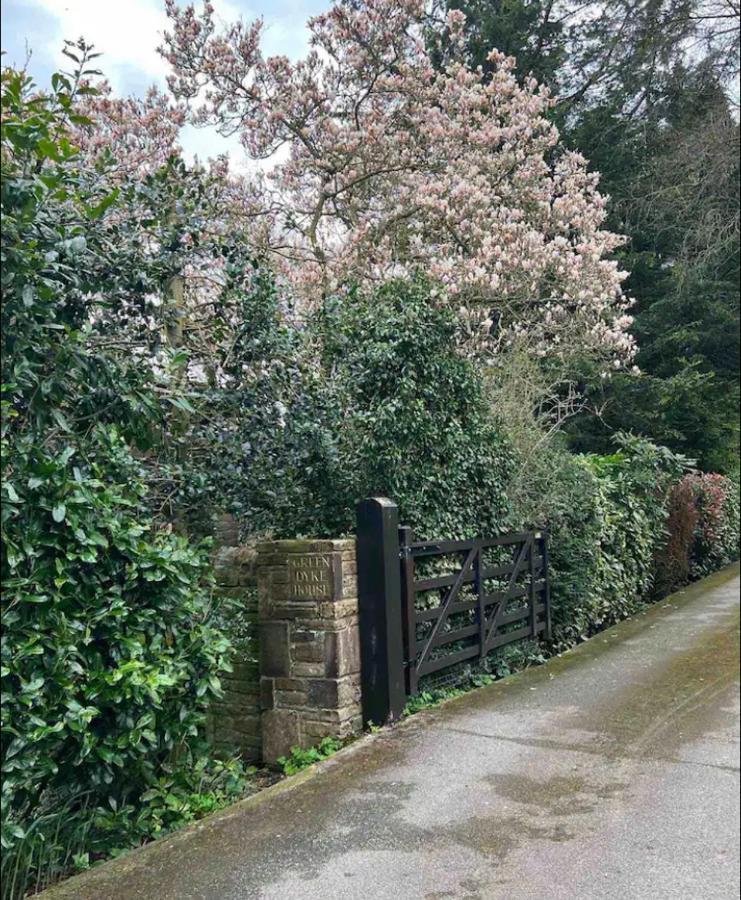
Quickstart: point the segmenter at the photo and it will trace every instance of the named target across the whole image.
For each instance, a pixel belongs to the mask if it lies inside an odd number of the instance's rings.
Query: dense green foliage
[[[510,519],[505,483],[512,464],[512,451],[489,412],[476,366],[457,351],[457,317],[444,305],[436,306],[433,285],[423,280],[410,283],[392,282],[374,292],[334,297],[299,330],[290,330],[281,322],[275,293],[260,293],[264,318],[250,328],[252,343],[234,353],[239,366],[254,347],[266,355],[262,366],[252,356],[249,369],[259,375],[242,379],[237,393],[209,393],[221,406],[209,403],[209,420],[213,423],[215,408],[223,414],[221,502],[253,531],[267,531],[279,536],[333,536],[353,532],[356,502],[372,494],[394,497],[405,520],[412,522],[420,535],[496,533],[506,528]]]
[[[431,285],[423,281],[413,283],[393,282],[368,297],[359,295],[338,301],[321,316],[326,374],[339,420],[337,431],[337,468],[345,481],[333,489],[333,504],[345,503],[339,520],[327,522],[333,529],[350,530],[354,525],[354,502],[371,495],[390,496],[398,503],[403,520],[412,523],[420,537],[444,535],[453,537],[502,532],[510,522],[506,484],[513,453],[487,408],[476,366],[457,351],[457,317],[445,306],[436,307]]]
[[[640,347],[637,362],[644,374],[638,378],[622,376],[590,384],[590,396],[602,417],[584,416],[573,429],[576,447],[604,446],[614,428],[629,428],[695,458],[706,469],[731,473],[738,465],[739,427],[739,311],[741,307],[739,243],[739,125],[713,74],[703,71],[689,75],[681,71],[656,101],[649,120],[625,125],[633,132],[640,154],[627,169],[615,163],[612,146],[595,159],[594,166],[602,168],[605,187],[613,196],[614,225],[631,235],[623,257],[631,275],[628,288],[638,301],[634,329]],[[590,131],[573,136],[589,150]]]
[[[111,347],[109,324],[118,316],[120,340],[131,312],[151,288],[151,279],[167,276],[167,259],[147,254],[144,234],[127,243],[122,191],[108,182],[105,171],[83,171],[64,131],[77,118],[74,101],[80,82],[57,74],[51,94],[33,96],[26,76],[10,72],[3,74],[2,167],[2,410],[2,609],[2,730],[4,883],[10,891],[22,889],[26,866],[46,861],[42,882],[71,863],[55,850],[85,831],[87,852],[97,857],[192,819],[203,801],[191,801],[202,785],[213,803],[243,787],[238,767],[211,764],[204,755],[203,726],[208,699],[219,691],[219,675],[228,665],[229,643],[216,627],[207,552],[155,520],[142,453],[166,424],[165,409],[187,404],[173,391],[160,395],[151,368]]]
[[[548,527],[550,532],[554,642],[557,648],[564,649],[631,614],[651,597],[655,571],[654,556],[667,539],[666,521],[668,514],[666,500],[671,484],[680,477],[686,466],[686,461],[663,448],[622,435],[618,452],[605,456],[577,457],[558,449],[545,450],[544,470],[549,482],[533,480],[532,491],[541,498],[535,505],[538,522]]]
[[[210,624],[210,598],[202,554],[183,539],[153,528],[141,503],[141,482],[121,440],[104,431],[96,448],[86,444],[87,460],[77,459],[71,446],[55,455],[12,445],[12,468],[5,483],[3,515],[5,581],[3,654],[4,790],[10,809],[35,806],[46,791],[64,792],[93,787],[113,796],[126,796],[149,784],[179,745],[198,733],[206,694],[218,689],[218,672],[223,669],[227,644]],[[111,462],[118,464],[127,480],[111,481]]]

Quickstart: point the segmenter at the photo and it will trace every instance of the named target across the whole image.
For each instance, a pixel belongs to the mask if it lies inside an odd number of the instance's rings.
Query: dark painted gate
[[[416,694],[420,678],[470,660],[482,659],[494,649],[526,637],[550,636],[547,537],[545,531],[530,531],[491,538],[465,541],[414,542],[411,528],[401,527],[400,532],[401,583],[407,693]],[[440,575],[420,573],[420,566],[444,560],[453,571]]]
[[[366,722],[381,723],[400,716],[408,696],[417,692],[420,678],[482,658],[498,647],[526,638],[550,637],[550,607],[547,532],[538,530],[465,541],[415,541],[411,528],[399,525],[397,506],[386,498],[371,498],[358,504],[357,548],[363,714]]]

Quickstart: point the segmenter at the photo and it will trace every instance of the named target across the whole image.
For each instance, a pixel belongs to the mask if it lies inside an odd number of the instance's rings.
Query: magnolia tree
[[[367,0],[334,4],[328,12],[309,20],[310,51],[295,65],[283,56],[264,58],[260,48],[262,23],[236,23],[218,32],[210,2],[199,11],[166,0],[170,25],[162,51],[174,69],[169,81],[173,96],[188,103],[194,123],[216,126],[222,134],[237,134],[252,160],[275,160],[260,188],[244,185],[243,210],[255,224],[257,239],[308,303],[348,282],[370,283],[422,269],[442,284],[442,294],[458,303],[473,332],[488,334],[491,347],[522,343],[543,355],[567,356],[575,352],[595,352],[619,369],[633,354],[628,300],[621,291],[622,274],[609,256],[621,239],[603,229],[606,204],[583,157],[560,148],[556,128],[546,119],[551,98],[532,78],[520,84],[513,73],[514,61],[492,50],[490,77],[457,61],[436,70],[430,53],[431,31],[422,0]],[[448,16],[447,31],[460,38],[464,17],[455,11]]]

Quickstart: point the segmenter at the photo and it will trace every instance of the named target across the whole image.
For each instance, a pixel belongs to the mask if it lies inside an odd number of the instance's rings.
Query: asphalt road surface
[[[518,900],[588,898],[731,900],[739,894],[739,581],[737,567],[719,573],[544,665],[460,698],[362,740],[305,775],[279,785],[181,833],[58,886],[43,896],[80,900],[315,900],[407,900],[452,898]]]

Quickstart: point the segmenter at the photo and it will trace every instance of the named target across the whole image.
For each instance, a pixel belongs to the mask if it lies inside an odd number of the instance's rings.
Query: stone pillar
[[[355,540],[285,540],[257,544],[259,642],[260,646],[260,696],[262,712],[262,740],[263,760],[270,765],[294,746],[309,748],[326,736],[345,737],[361,729],[359,637]]]

